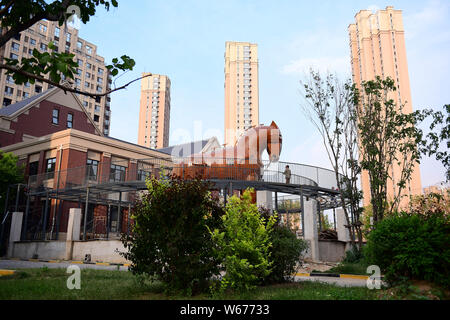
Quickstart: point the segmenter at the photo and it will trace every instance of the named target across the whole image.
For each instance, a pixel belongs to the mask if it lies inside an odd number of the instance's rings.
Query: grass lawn
[[[137,300],[148,299],[152,300],[165,299],[213,299],[207,294],[190,297],[182,296],[168,296],[164,294],[162,285],[158,283],[147,283],[143,285],[139,284],[131,272],[84,269],[81,272],[81,290],[68,290],[65,283],[70,275],[66,273],[66,269],[44,269],[28,269],[18,270],[13,276],[0,276],[0,300],[15,299],[19,300],[32,299],[44,300],[51,299],[62,300],[78,299],[99,300],[130,299]],[[222,298],[233,300],[247,299],[252,300],[297,300],[301,299],[308,300],[312,299],[317,300],[366,300],[379,299],[381,291],[358,287],[347,288],[307,281],[307,282],[284,284],[261,287],[249,292],[240,294],[227,294]]]

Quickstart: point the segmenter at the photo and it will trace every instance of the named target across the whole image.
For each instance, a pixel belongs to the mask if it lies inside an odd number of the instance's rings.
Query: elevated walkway
[[[96,165],[88,165],[71,169],[42,174],[29,177],[28,188],[30,196],[44,197],[82,203],[87,202],[95,204],[114,204],[129,205],[134,201],[110,196],[111,194],[137,192],[146,190],[146,177],[168,178],[180,165],[175,163],[170,167],[155,163],[153,159],[135,159],[136,165],[132,166],[128,163],[100,163]],[[207,176],[204,180],[212,183],[215,189],[222,190],[243,190],[247,188],[253,188],[258,191],[265,191],[302,196],[317,199],[321,204],[321,209],[328,209],[340,207],[335,173],[331,170],[302,164],[282,162],[274,163],[264,162],[259,172],[250,172],[255,169],[242,168],[224,164],[205,168],[209,170]],[[289,183],[287,183],[283,171],[288,164],[292,173]],[[221,171],[220,179],[210,170]],[[243,180],[243,176],[254,177]]]

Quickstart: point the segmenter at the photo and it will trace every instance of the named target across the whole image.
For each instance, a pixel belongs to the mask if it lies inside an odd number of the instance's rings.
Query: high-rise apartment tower
[[[9,41],[0,49],[0,56],[17,59],[30,58],[34,49],[43,52],[49,52],[48,43],[53,42],[57,48],[57,52],[75,53],[74,60],[78,62],[77,72],[74,76],[74,85],[78,90],[94,93],[102,93],[110,89],[111,77],[105,66],[104,58],[97,54],[97,46],[79,37],[78,30],[69,26],[59,26],[57,22],[41,20]],[[6,70],[2,70],[0,78],[0,108],[27,98],[51,88],[49,84],[38,81],[33,84],[15,85],[11,75],[6,75]],[[78,97],[92,118],[103,134],[109,135],[111,114],[110,107],[110,95],[94,98],[78,94]]]
[[[395,81],[397,89],[390,98],[394,100],[398,105],[404,104],[403,113],[412,113],[412,103],[408,70],[402,14],[402,10],[395,10],[390,5],[384,10],[380,10],[375,13],[369,10],[361,10],[355,17],[355,23],[349,25],[352,74],[354,83],[360,88],[362,81],[374,80],[378,75],[383,79],[389,77]],[[422,190],[419,165],[414,168],[411,181],[404,191],[405,195],[421,194]],[[400,174],[400,168],[395,165],[390,169],[395,183],[388,181],[387,191],[388,197],[392,199]],[[364,195],[364,206],[370,204],[370,189],[368,172],[362,171],[362,188]],[[408,201],[407,197],[402,201],[401,205]]]
[[[225,145],[233,145],[242,132],[250,128],[259,124],[259,103],[258,80],[258,49],[256,44],[245,42],[226,42],[225,47],[225,82],[224,86],[225,90]]]
[[[138,140],[138,144],[144,146],[154,149],[156,149],[168,147],[169,141],[170,113],[170,88],[171,84],[170,79],[164,75],[151,74],[153,75],[145,77],[141,81],[141,92],[139,117]],[[148,75],[148,73],[143,73],[142,76]]]

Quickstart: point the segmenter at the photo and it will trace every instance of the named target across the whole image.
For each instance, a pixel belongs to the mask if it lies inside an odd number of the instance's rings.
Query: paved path
[[[56,263],[42,262],[26,261],[14,260],[0,260],[0,269],[14,269],[37,268],[41,268],[46,265],[49,268],[66,268],[71,265],[76,265],[80,267],[80,269],[87,269],[108,270],[118,270],[117,266],[107,266],[91,264],[77,264],[69,262],[58,262]],[[124,271],[128,270],[128,267],[120,266],[119,270]]]
[[[300,276],[296,276],[294,281],[312,281],[321,282],[329,284],[333,284],[344,287],[348,286],[353,287],[365,287],[366,285],[367,280],[365,279],[353,279],[334,277],[322,277],[318,276],[308,277]]]

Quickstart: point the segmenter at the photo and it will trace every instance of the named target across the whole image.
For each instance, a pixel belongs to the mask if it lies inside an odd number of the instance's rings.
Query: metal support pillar
[[[59,200],[58,207],[58,209],[56,221],[56,225],[55,240],[58,240],[59,232],[60,223],[62,212],[63,201],[61,200]]]
[[[106,227],[106,238],[109,239],[110,225],[110,218],[111,206],[109,203],[108,206],[107,216]]]
[[[225,207],[227,203],[228,189],[224,188],[223,190],[224,198],[224,205]]]
[[[48,197],[48,193],[47,191],[46,195],[45,210],[44,208],[43,218],[42,231],[42,235],[41,237],[45,242],[46,238],[46,231],[47,221],[48,203],[49,199]]]
[[[317,209],[319,224],[319,232],[323,231],[322,230],[322,213],[320,203],[321,202],[317,201]]]
[[[279,212],[278,211],[278,192],[275,192],[275,211]]]
[[[83,235],[83,241],[87,240],[86,239],[86,234],[87,222],[87,218],[89,203],[89,187],[87,187],[86,194],[85,209],[84,218]]]
[[[18,212],[18,208],[20,195],[20,186],[22,185],[18,184],[17,187],[16,196],[15,207],[15,211],[13,212]]]
[[[29,210],[30,202],[30,196],[28,192],[27,197],[26,208],[25,212],[24,223],[22,228],[21,241],[26,240],[27,229],[28,221]]]
[[[10,186],[7,187],[7,192],[5,202],[4,212],[3,217],[7,215],[6,214],[8,210],[9,195],[10,193]]]
[[[119,197],[118,214],[117,231],[120,235],[121,231],[121,206],[122,196],[122,192],[119,192]]]
[[[334,229],[336,232],[336,215],[335,208],[333,208],[333,212],[334,224]]]
[[[127,237],[129,234],[130,221],[131,211],[131,203],[129,203],[128,207],[127,222]]]
[[[304,214],[304,201],[303,190],[304,189],[300,188],[300,196],[301,216],[302,232],[302,236],[304,239],[305,235],[305,231]]]

